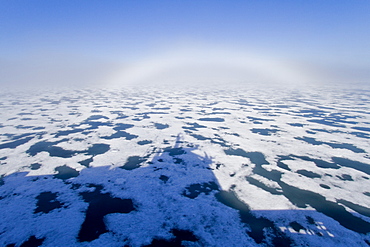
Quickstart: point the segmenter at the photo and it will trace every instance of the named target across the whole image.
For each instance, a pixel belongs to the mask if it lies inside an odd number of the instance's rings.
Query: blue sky
[[[174,50],[178,47],[197,47],[198,51],[214,47],[232,52],[240,51],[263,55],[266,59],[283,60],[330,74],[342,73],[347,80],[367,81],[369,75],[366,71],[370,69],[370,1],[211,1],[47,1],[33,1],[1,0],[0,5],[0,62],[3,68],[0,74],[5,82],[19,82],[26,79],[18,74],[26,74],[31,81],[48,81],[59,73],[69,75],[65,80],[93,80],[85,75],[90,71],[103,80],[109,74],[128,64],[146,60],[147,56],[158,57],[168,49]],[[34,69],[35,65],[44,69]]]

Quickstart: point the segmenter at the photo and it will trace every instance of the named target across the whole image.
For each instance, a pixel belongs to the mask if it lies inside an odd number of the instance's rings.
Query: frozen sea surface
[[[0,99],[0,204],[1,211],[0,230],[0,246],[324,246],[370,246],[370,91],[364,90],[334,88],[310,89],[260,89],[256,87],[234,88],[193,88],[185,89],[148,87],[144,88],[108,89],[48,90],[29,92],[2,92]]]

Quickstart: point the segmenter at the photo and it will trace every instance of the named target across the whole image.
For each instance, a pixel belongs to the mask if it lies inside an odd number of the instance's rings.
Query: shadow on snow
[[[129,158],[124,166],[118,168],[106,167],[89,167],[79,172],[65,165],[57,168],[55,175],[27,176],[27,173],[16,173],[3,178],[3,184],[0,188],[0,204],[5,218],[0,225],[0,246],[14,246],[69,245],[77,245],[83,242],[93,242],[99,245],[112,241],[124,246],[226,246],[250,246],[294,246],[303,238],[327,239],[342,237],[335,236],[322,220],[324,215],[334,220],[347,229],[360,234],[368,234],[370,230],[370,223],[350,213],[342,206],[337,203],[328,201],[321,195],[294,187],[281,181],[281,172],[266,170],[262,165],[268,164],[262,153],[230,149],[224,151],[228,155],[236,155],[248,158],[255,164],[253,172],[279,184],[280,190],[271,189],[253,178],[245,178],[248,182],[275,195],[283,195],[293,204],[303,209],[309,205],[317,211],[304,210],[252,211],[246,203],[239,199],[233,185],[229,191],[222,190],[212,170],[218,168],[207,155],[200,155],[196,146],[182,141],[179,135],[174,146],[163,149],[148,161],[151,155],[145,157],[133,156]],[[360,240],[362,245],[370,244],[369,240]],[[363,216],[368,213],[364,207]],[[284,219],[277,222],[276,218]]]

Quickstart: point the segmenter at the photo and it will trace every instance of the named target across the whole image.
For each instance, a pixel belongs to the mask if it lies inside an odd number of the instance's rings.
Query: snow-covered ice
[[[0,99],[0,211],[0,246],[22,246],[28,244],[35,246],[323,246],[369,246],[370,240],[370,90],[334,87],[314,88],[260,88],[250,85],[242,87],[195,88],[133,87],[116,90],[96,88],[26,92],[2,92]]]

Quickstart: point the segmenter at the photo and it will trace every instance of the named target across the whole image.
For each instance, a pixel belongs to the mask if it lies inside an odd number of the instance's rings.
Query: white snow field
[[[2,92],[0,98],[0,246],[255,246],[370,246],[370,90],[333,87],[313,88],[282,88],[250,86],[206,88],[198,87],[185,88],[148,86],[117,89],[90,88],[84,89]]]

